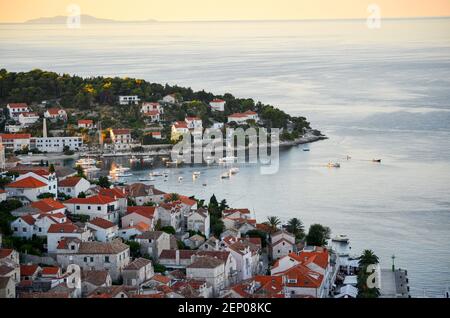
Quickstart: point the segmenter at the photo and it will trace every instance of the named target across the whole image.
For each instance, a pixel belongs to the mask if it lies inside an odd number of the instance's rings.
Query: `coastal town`
[[[26,98],[4,102],[0,140],[0,298],[346,298],[369,297],[409,297],[407,270],[395,268],[394,257],[391,269],[381,269],[379,258],[369,248],[356,255],[351,252],[350,238],[345,235],[331,235],[331,229],[321,224],[311,224],[307,230],[301,220],[295,218],[282,222],[276,215],[260,221],[248,207],[233,206],[224,198],[198,198],[180,193],[160,191],[149,179],[141,182],[128,182],[126,167],[117,167],[108,175],[99,174],[98,161],[107,156],[129,156],[131,160],[151,163],[166,156],[165,167],[171,167],[167,153],[187,133],[213,128],[221,130],[243,127],[280,128],[282,141],[292,144],[317,141],[325,137],[311,128],[305,118],[289,116],[271,106],[227,95],[217,96],[203,92],[193,94],[167,87],[153,88],[158,93],[126,94],[108,93],[113,85],[113,79],[104,79],[98,84],[103,91],[89,83],[82,85],[73,105],[68,105],[64,98],[34,99]],[[368,286],[368,277],[373,273],[366,269],[375,264],[374,272],[378,286]],[[139,88],[144,84],[138,80],[131,80]],[[54,81],[63,81],[64,77],[56,76]],[[61,164],[62,160],[69,160],[72,164]]]

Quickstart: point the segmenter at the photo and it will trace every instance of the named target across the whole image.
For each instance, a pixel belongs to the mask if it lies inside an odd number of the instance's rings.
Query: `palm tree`
[[[371,264],[377,264],[379,263],[379,259],[377,255],[376,256],[372,250],[364,250],[359,258],[359,263],[361,267],[365,267]]]
[[[166,201],[169,202],[178,201],[180,198],[179,194],[175,193],[171,193],[168,197]]]
[[[302,221],[297,218],[293,218],[288,221],[287,226],[286,228],[288,232],[292,233],[298,239],[300,239],[304,237],[304,226],[302,222]]]
[[[278,217],[274,216],[269,216],[268,218],[267,216],[267,221],[263,223],[265,224],[269,226],[270,226],[270,235],[278,230],[278,227],[281,223],[280,219]]]

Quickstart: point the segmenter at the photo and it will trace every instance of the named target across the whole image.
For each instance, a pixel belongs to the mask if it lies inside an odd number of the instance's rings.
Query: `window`
[[[90,261],[93,262],[94,262],[94,257],[90,257]]]
[[[97,209],[99,211],[101,211],[101,206],[98,206]]]
[[[84,257],[84,262],[87,263],[87,257]]]
[[[110,263],[110,261],[109,256],[105,256],[105,263]]]
[[[80,206],[76,206],[76,210],[80,210]]]
[[[22,228],[23,233],[24,232],[27,232],[27,228],[23,227],[25,228]]]
[[[91,210],[91,206],[88,206],[88,210]]]
[[[16,227],[14,227],[14,231],[17,232],[18,230],[18,228]]]

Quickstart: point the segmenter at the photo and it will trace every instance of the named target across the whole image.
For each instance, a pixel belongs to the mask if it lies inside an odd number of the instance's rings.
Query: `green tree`
[[[53,164],[50,164],[49,169],[48,168],[49,173],[55,173],[55,168]]]
[[[54,198],[55,196],[55,194],[46,192],[47,193],[43,193],[37,196],[38,200],[39,199]]]
[[[306,237],[306,241],[308,245],[317,246],[325,246],[327,242],[327,241],[330,237],[331,232],[329,228],[325,226],[318,224],[314,224],[310,226],[308,233]]]
[[[362,267],[367,266],[373,264],[377,264],[379,263],[379,259],[377,255],[376,256],[372,250],[365,249],[367,250],[364,250],[359,258],[359,265]]]
[[[171,226],[163,226],[165,227],[161,227],[161,231],[165,232],[169,234],[173,234],[173,236],[176,232],[176,230]]]
[[[100,176],[98,180],[98,185],[103,188],[110,188],[111,184],[106,176]]]
[[[297,240],[299,240],[303,239],[305,235],[304,230],[304,226],[302,222],[297,218],[293,218],[289,220],[286,227],[286,230],[291,233],[295,236]]]
[[[86,192],[81,192],[78,194],[78,198],[86,198],[87,197],[85,193]]]
[[[166,202],[171,202],[178,201],[180,198],[179,194],[175,193],[171,193],[171,195],[170,193],[166,200]]]
[[[83,167],[81,165],[77,165],[75,168],[75,169],[77,172],[76,176],[79,177],[85,178],[86,180],[86,175],[85,175]]]
[[[267,225],[270,227],[270,232],[271,234],[276,232],[278,229],[278,227],[281,223],[280,219],[278,217],[274,216],[269,216],[268,218],[267,216],[267,221],[263,223]]]

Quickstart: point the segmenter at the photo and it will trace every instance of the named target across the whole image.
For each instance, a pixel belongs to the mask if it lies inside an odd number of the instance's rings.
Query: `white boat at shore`
[[[97,164],[97,160],[96,160],[92,158],[82,158],[76,161],[76,165],[79,165],[83,167],[86,166],[92,166]]]
[[[142,182],[149,181],[155,181],[155,178],[151,177],[140,177],[138,180]]]
[[[179,182],[182,182],[183,181],[183,177],[181,175],[178,179]]]
[[[238,173],[240,171],[239,168],[235,167],[234,167],[230,169],[229,172],[229,173],[233,175]]]
[[[340,168],[340,163],[329,162],[327,165],[329,168]]]
[[[219,159],[219,163],[224,164],[228,164],[235,163],[237,159],[237,157],[231,156],[226,156],[228,157],[224,157]]]
[[[193,177],[199,177],[201,174],[202,173],[198,171],[194,171],[196,172],[193,172]]]
[[[133,175],[132,173],[120,172],[122,173],[118,173],[117,176],[117,177],[121,178],[128,177],[134,176]]]
[[[221,179],[226,179],[230,178],[230,172],[226,172],[222,174],[221,175]]]

